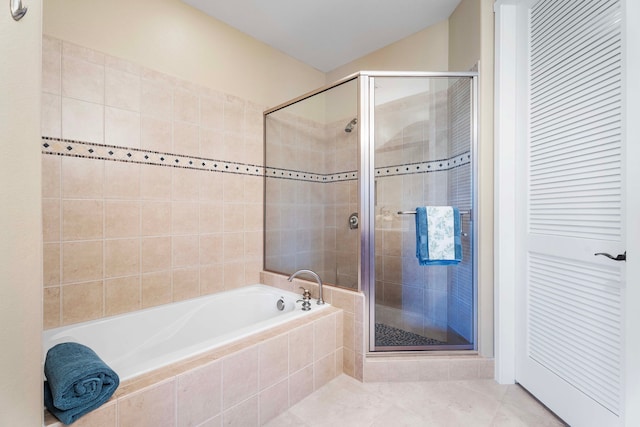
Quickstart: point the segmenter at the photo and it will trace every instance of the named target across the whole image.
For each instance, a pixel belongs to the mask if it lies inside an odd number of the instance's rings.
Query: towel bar
[[[400,215],[414,215],[417,213],[414,211],[398,211],[397,214]],[[461,210],[459,211],[460,215],[470,215],[472,211],[468,210]]]
[[[397,211],[398,216],[399,215],[414,215],[417,213],[414,211]],[[462,216],[463,215],[469,215],[471,214],[471,210],[459,210],[459,214]],[[465,231],[461,229],[461,234],[463,237],[467,237],[469,235]]]

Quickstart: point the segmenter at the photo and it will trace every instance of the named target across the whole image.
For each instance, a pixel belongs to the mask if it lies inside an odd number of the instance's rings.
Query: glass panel
[[[397,350],[433,348],[473,348],[475,339],[474,304],[474,289],[471,222],[472,196],[472,166],[471,161],[472,125],[471,78],[384,77],[375,79],[374,139],[375,143],[374,165],[375,193],[375,350]],[[416,256],[416,218],[415,209],[424,206],[453,206],[461,211],[462,261],[455,265],[420,265]]]
[[[265,243],[264,264],[266,270],[287,274],[303,269],[310,269],[318,273],[324,282],[358,290],[358,230],[349,224],[350,215],[358,215],[358,174],[357,80],[352,80],[270,113],[265,118]]]

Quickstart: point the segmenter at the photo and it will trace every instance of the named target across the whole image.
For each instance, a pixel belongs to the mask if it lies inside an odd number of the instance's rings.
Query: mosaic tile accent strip
[[[448,159],[436,160],[432,161],[406,164],[375,168],[375,177],[404,175],[435,172],[442,171],[446,171],[471,163],[471,152],[466,152]]]
[[[471,152],[466,152],[451,158],[425,162],[413,163],[376,168],[375,173],[375,177],[406,175],[446,171],[471,163]],[[300,181],[328,183],[333,182],[358,180],[358,171],[347,171],[334,174],[321,174],[313,173],[297,170],[278,168],[271,168],[267,167],[265,170],[265,176],[269,178],[286,179]]]
[[[218,172],[257,176],[264,176],[264,167],[258,165],[230,162],[193,156],[188,156],[115,146],[48,137],[42,137],[42,154],[48,154],[93,159],[106,160],[144,164]]]
[[[301,181],[326,183],[333,182],[357,180],[358,179],[358,175],[357,171],[349,171],[333,174],[316,174],[303,171],[277,168],[267,168],[265,170],[265,176],[270,178],[287,179]]]

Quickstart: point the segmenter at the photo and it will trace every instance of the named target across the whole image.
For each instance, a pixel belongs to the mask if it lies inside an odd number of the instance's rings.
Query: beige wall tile
[[[245,266],[244,262],[224,262],[224,286],[225,290],[236,289],[243,286],[247,284],[245,277]]]
[[[105,76],[104,65],[100,65],[73,57],[63,56],[62,61],[62,96],[99,104],[104,104],[104,98]]]
[[[334,352],[336,347],[335,316],[328,316],[314,322],[314,361],[317,361],[325,357],[329,354]]]
[[[224,291],[224,269],[222,264],[215,264],[213,265],[205,265],[200,267],[200,291],[202,295],[215,293]]]
[[[194,92],[177,87],[174,91],[174,120],[177,121],[198,124],[200,123],[200,115],[199,96]]]
[[[239,175],[231,174],[222,174],[223,186],[223,199],[225,203],[244,203],[244,183],[243,176]]]
[[[217,160],[223,158],[223,148],[224,140],[222,131],[207,129],[200,127],[200,155],[205,158]]]
[[[207,172],[195,171],[197,170],[175,168],[173,171],[172,196],[172,200],[179,201],[199,201],[199,189],[200,177],[199,175]]]
[[[143,273],[167,270],[171,268],[172,257],[171,244],[171,237],[157,237],[143,238],[141,251],[142,253],[142,264],[141,268]]]
[[[66,139],[71,139],[77,141],[83,141],[101,144],[104,142],[104,106],[74,99],[62,97],[62,137]]]
[[[106,161],[104,164],[104,197],[110,199],[140,199],[140,171],[141,165],[133,163]]]
[[[244,231],[258,231],[262,232],[264,228],[264,222],[263,205],[252,202],[244,205],[244,214],[245,221]]]
[[[62,56],[67,57],[79,59],[95,64],[100,65],[104,65],[105,61],[105,55],[102,53],[95,50],[64,41],[62,43]]]
[[[162,271],[164,272],[147,273],[142,275],[142,307],[145,308],[159,305],[171,302],[172,294],[172,278],[171,271]]]
[[[228,426],[259,426],[259,401],[258,396],[255,396],[227,410],[223,414],[223,425]]]
[[[110,67],[106,67],[105,72],[105,105],[122,109],[139,112],[141,103],[141,80],[139,74],[135,74]]]
[[[244,233],[223,233],[224,257],[225,262],[229,262],[240,261],[244,259]]]
[[[223,135],[223,140],[222,147],[221,158],[226,161],[237,162],[243,162],[244,148],[244,139],[242,134],[230,133],[225,132]]]
[[[289,372],[290,374],[312,364],[313,360],[313,342],[310,340],[313,335],[313,324],[308,324],[292,330],[289,334]]]
[[[344,348],[343,351],[343,372],[347,375],[354,377],[355,373],[354,371],[355,369],[355,351]]]
[[[111,401],[83,416],[73,423],[74,427],[117,427],[117,402]]]
[[[134,275],[140,273],[140,238],[133,239],[118,239],[105,241],[105,278]]]
[[[200,124],[202,128],[210,129],[219,131],[223,131],[224,109],[224,96],[221,94],[217,95],[201,95],[200,100]]]
[[[314,390],[313,365],[309,365],[304,368],[296,372],[292,373],[289,379],[289,397],[290,405],[292,406],[311,394]]]
[[[220,264],[224,262],[223,241],[223,233],[214,233],[216,234],[199,235],[200,243],[200,254],[199,261],[201,265],[216,264]]]
[[[201,200],[206,201],[219,203],[223,203],[223,186],[224,174],[216,173],[204,173],[200,175],[200,196]]]
[[[61,194],[61,160],[60,156],[50,155],[42,155],[42,194],[43,198],[59,198]]]
[[[61,93],[61,69],[62,47],[62,42],[59,40],[44,36],[42,46],[42,90],[48,93],[60,95]]]
[[[67,198],[83,198],[99,199],[103,197],[104,161],[69,157],[63,157],[61,164],[62,197]]]
[[[51,286],[60,285],[61,279],[61,268],[60,259],[61,261],[60,252],[61,252],[60,243],[45,243],[43,246],[43,286]]]
[[[197,235],[188,235],[184,236],[172,236],[172,267],[178,267],[195,266],[199,264],[199,239]]]
[[[141,83],[142,87],[141,92],[141,101],[140,110],[142,114],[166,120],[172,120],[172,112],[173,94],[172,87],[168,84],[147,79],[143,76]]]
[[[142,226],[141,232],[143,236],[156,236],[171,235],[171,202],[143,201],[141,206]]]
[[[263,234],[259,231],[254,232],[244,232],[245,248],[245,260],[262,260],[263,252]]]
[[[258,392],[258,366],[258,347],[254,346],[244,350],[233,354],[223,359],[223,408],[228,409]]]
[[[215,233],[223,231],[223,205],[220,203],[215,203],[201,202],[199,205],[200,212],[199,219],[199,230],[201,234],[208,233]]]
[[[289,391],[288,382],[286,379],[259,393],[260,426],[270,421],[288,409],[289,405]]]
[[[61,126],[62,120],[62,98],[58,95],[49,94],[43,92],[41,100],[41,135],[56,138],[60,138],[62,135],[62,130]]]
[[[335,369],[336,365],[335,360],[335,352],[333,352],[321,359],[317,360],[314,364],[314,389],[316,390],[323,386],[336,377],[336,373]]]
[[[160,200],[171,200],[171,191],[170,191],[172,180],[171,168],[151,165],[141,165],[141,195],[143,199]]]
[[[471,359],[463,359],[453,359],[449,360],[449,378],[453,380],[478,379],[479,359],[475,358]]]
[[[103,237],[103,202],[98,200],[62,200],[62,238],[64,241],[77,240],[85,240],[98,239]]]
[[[355,323],[353,314],[345,312],[343,320],[344,322],[343,337],[343,341],[344,347],[348,349],[355,350]]]
[[[103,316],[103,281],[96,281],[66,285],[62,287],[62,324],[65,325],[99,318]]]
[[[199,227],[199,206],[197,202],[172,202],[172,234],[194,234],[198,233]]]
[[[61,240],[61,203],[59,199],[42,199],[43,219],[43,242],[55,242]]]
[[[222,391],[222,363],[217,361],[193,370],[181,375],[177,379],[177,399],[178,427],[189,426],[195,426],[221,413]]]
[[[245,101],[240,98],[229,95],[226,95],[224,101],[224,130],[226,134],[231,132],[243,135],[244,131],[244,119]]]
[[[172,149],[172,121],[160,119],[149,116],[141,115],[141,133],[140,138],[141,148],[158,152],[169,153]]]
[[[173,292],[173,301],[179,301],[200,296],[199,285],[199,268],[188,268],[186,269],[174,269],[172,274]]]
[[[103,275],[103,243],[100,239],[99,241],[67,242],[62,244],[62,283],[70,283],[102,279]]]
[[[140,235],[140,225],[141,211],[140,202],[136,201],[105,201],[105,238],[112,238],[137,237]]]
[[[137,310],[141,308],[141,288],[140,275],[105,280],[105,315],[109,316],[121,313],[129,312]]]
[[[288,335],[283,335],[266,341],[259,345],[259,384],[260,390],[264,390],[283,380],[288,376],[289,344]]]
[[[110,145],[133,148],[140,148],[140,132],[141,124],[140,113],[111,107],[105,107],[104,132],[104,140],[105,144]]]
[[[244,209],[244,205],[242,204],[225,203],[223,206],[223,228],[224,232],[238,232],[244,230],[244,216],[245,214]]]
[[[121,399],[118,403],[118,427],[172,427],[176,425],[175,402],[175,380],[172,380],[152,386],[140,392]]]
[[[177,154],[191,156],[200,156],[199,145],[199,127],[194,124],[173,121],[173,147],[172,152]]]
[[[43,291],[43,327],[45,330],[60,326],[61,322],[61,300],[60,295],[61,287],[46,287]]]

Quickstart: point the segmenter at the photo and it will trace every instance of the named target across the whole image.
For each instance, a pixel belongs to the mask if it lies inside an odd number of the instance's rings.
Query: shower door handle
[[[607,253],[596,253],[593,255],[597,256],[601,255],[606,257],[615,261],[626,261],[626,250],[623,254],[619,254],[616,256],[615,257]]]

